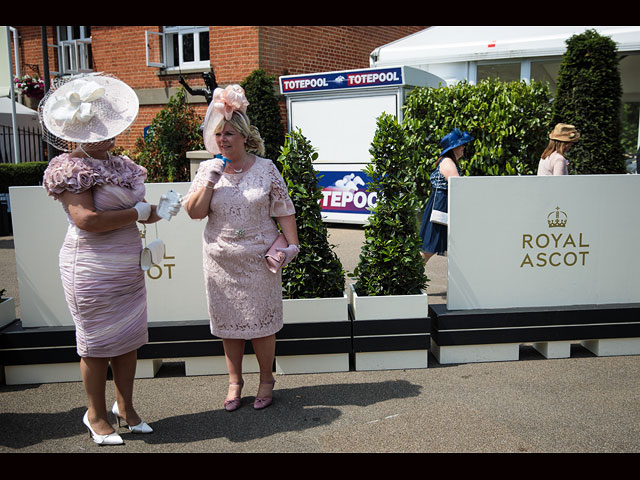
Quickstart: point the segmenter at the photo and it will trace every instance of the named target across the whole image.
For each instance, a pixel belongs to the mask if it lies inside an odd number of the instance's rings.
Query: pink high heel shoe
[[[272,404],[273,399],[273,395],[268,397],[256,397],[254,403],[254,409],[263,409],[267,407]],[[273,387],[275,384],[275,378],[274,380],[266,382],[260,382],[260,384],[268,384],[272,385],[272,390],[273,392]]]
[[[245,381],[242,381],[238,383],[229,383],[230,386],[240,386],[240,389],[238,393],[238,396],[232,399],[225,399],[224,406],[225,410],[230,412],[238,409],[241,405],[241,398],[240,394]]]

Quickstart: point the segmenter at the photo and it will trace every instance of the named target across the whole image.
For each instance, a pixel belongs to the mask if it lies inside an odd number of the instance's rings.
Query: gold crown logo
[[[559,210],[559,207],[556,207],[555,212],[553,211],[548,214],[547,220],[549,228],[554,228],[558,227],[565,228],[567,221],[567,216],[565,212]]]

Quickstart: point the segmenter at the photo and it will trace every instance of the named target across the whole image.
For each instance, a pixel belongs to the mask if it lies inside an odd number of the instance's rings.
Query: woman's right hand
[[[226,162],[221,158],[216,157],[210,161],[210,164],[208,168],[207,174],[207,178],[210,183],[214,185],[219,181],[220,177],[223,173]]]

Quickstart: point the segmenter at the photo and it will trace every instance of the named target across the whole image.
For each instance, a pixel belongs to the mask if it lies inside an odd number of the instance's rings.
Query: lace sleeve
[[[281,217],[295,214],[295,209],[288,193],[287,186],[283,178],[273,162],[269,161],[269,172],[271,179],[270,204],[270,216],[275,217]]]
[[[75,193],[81,193],[91,188],[96,184],[97,176],[93,169],[89,166],[80,158],[71,157],[66,153],[53,158],[44,173],[43,178],[43,185],[48,195],[57,200],[63,192],[68,191]]]

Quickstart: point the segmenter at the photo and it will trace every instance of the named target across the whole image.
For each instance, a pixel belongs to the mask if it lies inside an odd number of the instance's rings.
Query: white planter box
[[[413,333],[405,333],[401,324],[403,319],[419,319],[424,318],[426,323],[428,316],[428,298],[425,292],[416,295],[358,296],[353,285],[349,285],[350,303],[354,317],[354,332],[360,330],[356,324],[365,321],[398,321],[398,329],[391,328],[388,333],[376,335],[363,334],[354,336],[355,354],[355,366],[357,371],[423,368],[428,367],[428,347],[416,349],[405,349],[401,347],[396,350],[373,351],[377,348],[363,345],[369,342],[387,343],[386,339],[403,342],[400,338],[405,337],[407,342],[414,341],[414,335],[423,338],[431,332]],[[368,351],[358,351],[358,347]]]
[[[285,324],[296,323],[310,323],[340,321],[348,321],[348,298],[346,292],[342,297],[321,298],[299,299],[283,299],[283,320]]]
[[[428,297],[426,292],[414,295],[365,296],[361,298],[355,291],[353,284],[349,285],[350,301],[354,316],[354,320],[374,320],[428,317]]]
[[[11,296],[0,303],[0,328],[2,328],[16,320],[15,300]]]
[[[300,325],[309,324],[310,329],[323,327],[310,325],[317,324],[339,322],[349,322],[347,292],[342,297],[299,299],[283,299],[283,320],[285,325]],[[297,355],[276,355],[276,373],[281,374],[320,373],[349,371],[349,352],[339,353],[329,352],[327,353],[320,353]],[[314,341],[313,335],[307,338],[302,334],[303,338],[283,339],[277,340],[281,343],[286,342],[297,342]],[[347,337],[334,337],[343,340]],[[332,339],[326,337],[322,339]]]

